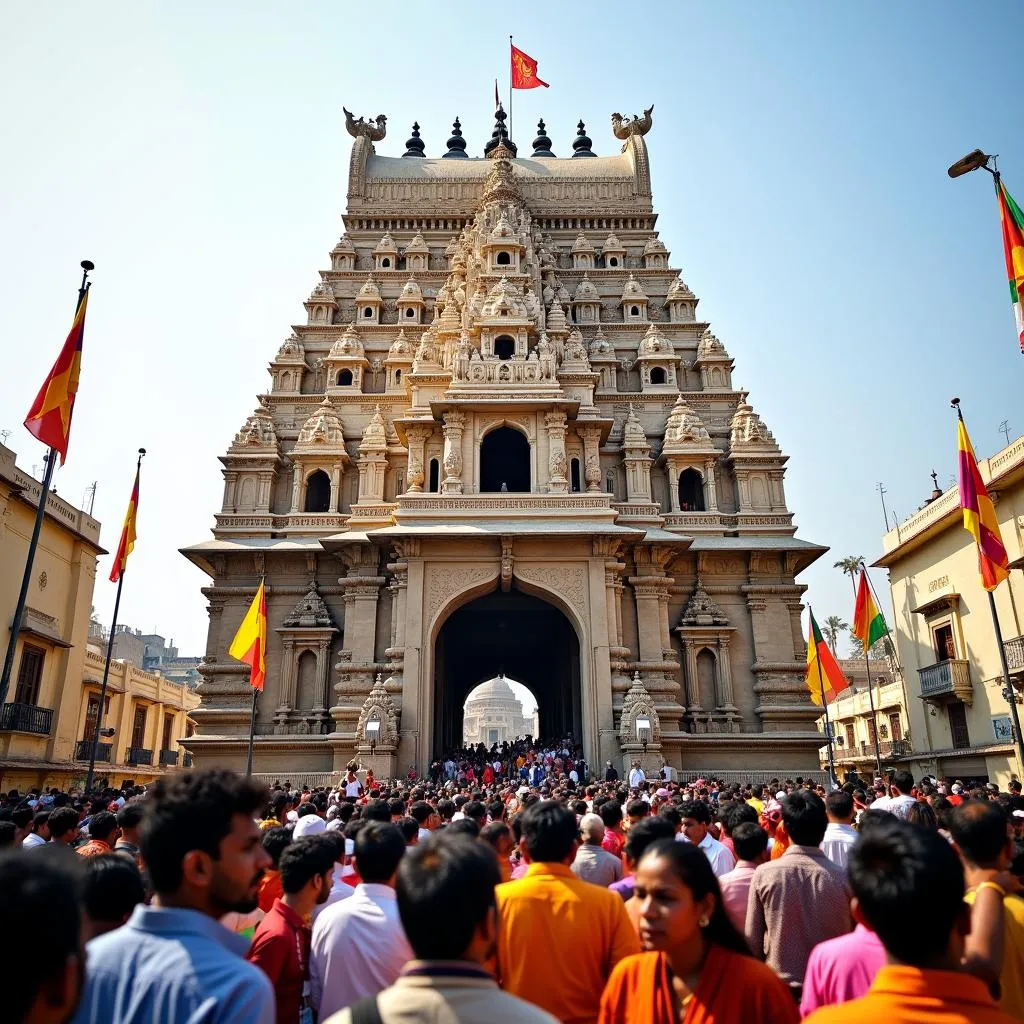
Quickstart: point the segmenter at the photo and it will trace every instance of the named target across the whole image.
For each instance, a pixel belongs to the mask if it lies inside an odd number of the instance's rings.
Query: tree
[[[847,556],[835,562],[833,567],[839,569],[845,574],[853,575],[859,571],[864,561],[863,556],[857,555]]]
[[[872,645],[869,652],[871,660],[887,660],[894,657],[894,652],[888,637],[884,635]],[[864,655],[863,647],[860,638],[851,634],[849,641],[851,658],[863,659]]]
[[[836,646],[840,633],[849,629],[849,624],[843,621],[841,617],[833,615],[827,618],[822,628],[822,632],[835,658],[837,655]]]

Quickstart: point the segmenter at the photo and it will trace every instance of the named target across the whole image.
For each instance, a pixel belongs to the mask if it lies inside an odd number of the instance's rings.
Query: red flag
[[[139,476],[140,470],[137,466],[137,471],[133,489],[123,527],[122,533],[109,578],[111,582],[117,582],[124,572],[129,555],[133,549],[137,537],[136,532],[136,521],[139,499]]]
[[[510,43],[511,49],[511,86],[515,89],[532,89],[540,86],[549,87],[549,84],[537,78],[537,61]]]
[[[39,391],[24,423],[28,431],[45,444],[60,453],[62,466],[66,459],[74,403],[79,383],[80,367],[88,293],[88,288],[81,297],[70,332],[51,370]]]
[[[229,648],[229,656],[251,666],[250,684],[255,690],[263,691],[266,668],[267,617],[265,593],[265,579],[261,579],[257,592]]]

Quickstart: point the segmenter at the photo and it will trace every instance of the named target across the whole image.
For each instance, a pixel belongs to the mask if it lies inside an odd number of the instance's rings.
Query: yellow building
[[[95,721],[105,651],[87,642],[98,555],[106,553],[100,545],[100,523],[53,493],[48,496],[10,687],[0,710],[0,790],[55,786],[64,789],[84,784]],[[176,742],[190,731],[188,714],[200,701],[189,687],[115,661],[111,666],[104,728],[113,728],[113,735],[102,738],[98,776],[117,784],[126,779],[144,782],[184,761]],[[41,489],[40,483],[16,466],[14,453],[0,444],[0,622],[12,623]],[[4,653],[9,633],[3,635]]]
[[[909,696],[909,718],[914,750],[905,761],[916,778],[925,773],[965,780],[988,778],[1004,787],[1013,775],[1021,777],[1008,702],[1003,691],[1000,662],[987,596],[980,583],[974,539],[963,529],[957,488],[934,495],[924,507],[883,537],[884,555],[874,564],[888,569],[894,610],[894,634]],[[1024,674],[1024,556],[1024,438],[1020,438],[978,466],[993,498],[1003,540],[1011,561],[1010,578],[996,589],[995,599],[1014,686],[1020,687]]]

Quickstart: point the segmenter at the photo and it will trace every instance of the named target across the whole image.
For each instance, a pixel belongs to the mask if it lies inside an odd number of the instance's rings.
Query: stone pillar
[[[734,703],[730,661],[730,647],[729,636],[720,636],[718,642],[718,646],[716,662],[716,694],[717,710],[734,714],[737,710]]]
[[[408,448],[407,487],[410,493],[423,493],[425,477],[424,467],[425,463],[425,443],[433,430],[432,424],[425,424],[406,427],[406,433]]]
[[[299,463],[295,462],[293,465],[293,479],[291,509],[292,512],[300,512],[302,500],[302,480],[303,476],[302,467]]]
[[[706,509],[710,512],[718,512],[717,489],[715,466],[716,460],[712,458],[707,460],[705,464],[705,489]]]
[[[600,435],[600,428],[594,424],[593,426],[577,427],[577,431],[582,437],[584,444],[584,477],[587,491],[601,491],[601,471],[599,451]]]
[[[666,467],[667,481],[670,504],[670,509],[672,513],[680,513],[678,478],[678,468],[673,461]]]
[[[465,415],[457,410],[444,414],[444,450],[443,461],[444,477],[441,488],[443,494],[463,494],[463,466],[462,443],[465,420]]]
[[[316,654],[317,658],[317,690],[312,710],[319,717],[326,717],[329,701],[329,655],[330,639],[323,638],[318,641]]]
[[[339,462],[333,466],[331,476],[331,494],[329,507],[329,511],[333,513],[339,512],[340,508],[340,498],[343,470],[343,465]]]
[[[286,713],[294,709],[295,701],[295,669],[294,642],[291,637],[285,637],[282,642],[281,668],[278,713]]]
[[[688,712],[691,716],[704,712],[700,703],[699,681],[697,665],[696,650],[693,640],[683,638],[683,644],[685,663],[684,675],[686,687],[686,699]]]
[[[550,478],[549,489],[551,493],[567,493],[569,489],[567,476],[568,464],[565,447],[566,427],[566,415],[561,411],[546,413],[544,422],[548,432],[549,442],[549,450],[548,465]]]
[[[629,582],[633,588],[636,602],[638,625],[638,661],[659,664],[663,659],[662,626],[660,620],[662,612],[661,598],[665,577],[639,576],[629,578]]]

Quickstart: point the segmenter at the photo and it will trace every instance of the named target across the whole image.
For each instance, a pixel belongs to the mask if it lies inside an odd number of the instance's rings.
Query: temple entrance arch
[[[514,586],[507,594],[498,590],[472,599],[451,613],[437,632],[434,648],[432,759],[462,744],[464,706],[469,693],[480,684],[503,674],[525,685],[536,696],[539,736],[546,739],[570,734],[584,746],[580,654],[580,643],[575,629],[565,613],[546,600],[523,592]]]

